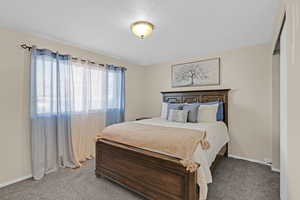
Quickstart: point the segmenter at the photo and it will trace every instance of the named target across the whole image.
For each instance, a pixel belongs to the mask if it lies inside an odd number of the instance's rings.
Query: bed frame
[[[99,177],[103,177],[113,181],[141,195],[150,200],[198,200],[199,188],[197,184],[197,171],[193,172],[189,172],[180,164],[179,159],[134,147],[113,142],[105,140],[99,140],[96,144],[96,167],[95,174]],[[190,103],[201,102],[220,101],[224,102],[224,121],[228,126],[228,95],[229,89],[224,89],[220,90],[212,90],[169,92],[162,92],[163,102],[178,103]],[[221,156],[228,156],[228,144],[226,144],[220,152]],[[219,157],[219,155],[211,168],[214,168]]]

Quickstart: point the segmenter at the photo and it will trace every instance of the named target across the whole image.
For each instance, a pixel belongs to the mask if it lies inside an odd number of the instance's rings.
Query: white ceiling
[[[210,53],[252,45],[271,41],[274,18],[280,0],[71,0],[53,0],[49,1],[39,0],[1,0],[0,11],[0,25],[8,26],[16,29],[41,35],[82,47],[106,55],[120,58],[137,64],[146,65],[178,59],[204,56]],[[136,38],[130,31],[130,24],[138,20],[146,20],[152,22],[155,26],[155,30],[151,36],[143,40]]]

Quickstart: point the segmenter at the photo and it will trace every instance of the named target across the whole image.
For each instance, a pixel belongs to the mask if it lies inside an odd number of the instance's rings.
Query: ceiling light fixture
[[[153,32],[154,26],[152,23],[145,21],[138,21],[136,22],[131,25],[131,29],[133,33],[133,34],[142,39],[143,39],[148,36]]]

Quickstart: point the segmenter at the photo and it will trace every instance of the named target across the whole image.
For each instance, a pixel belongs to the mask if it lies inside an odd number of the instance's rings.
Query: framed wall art
[[[220,58],[211,58],[213,59],[209,59],[193,62],[185,63],[172,65],[172,87],[180,87],[197,86],[216,85],[220,85]]]

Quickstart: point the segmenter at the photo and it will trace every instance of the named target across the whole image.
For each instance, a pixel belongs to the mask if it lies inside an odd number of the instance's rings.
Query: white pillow
[[[170,109],[168,117],[168,121],[178,122],[182,123],[186,123],[187,122],[188,112],[190,111],[186,110],[180,110]]]
[[[198,109],[198,116],[197,121],[200,122],[215,122],[217,121],[217,117],[218,106],[220,105],[216,104],[211,104],[213,105],[200,105]]]
[[[163,119],[167,119],[168,113],[168,103],[163,102],[162,104],[161,111],[161,118]]]

